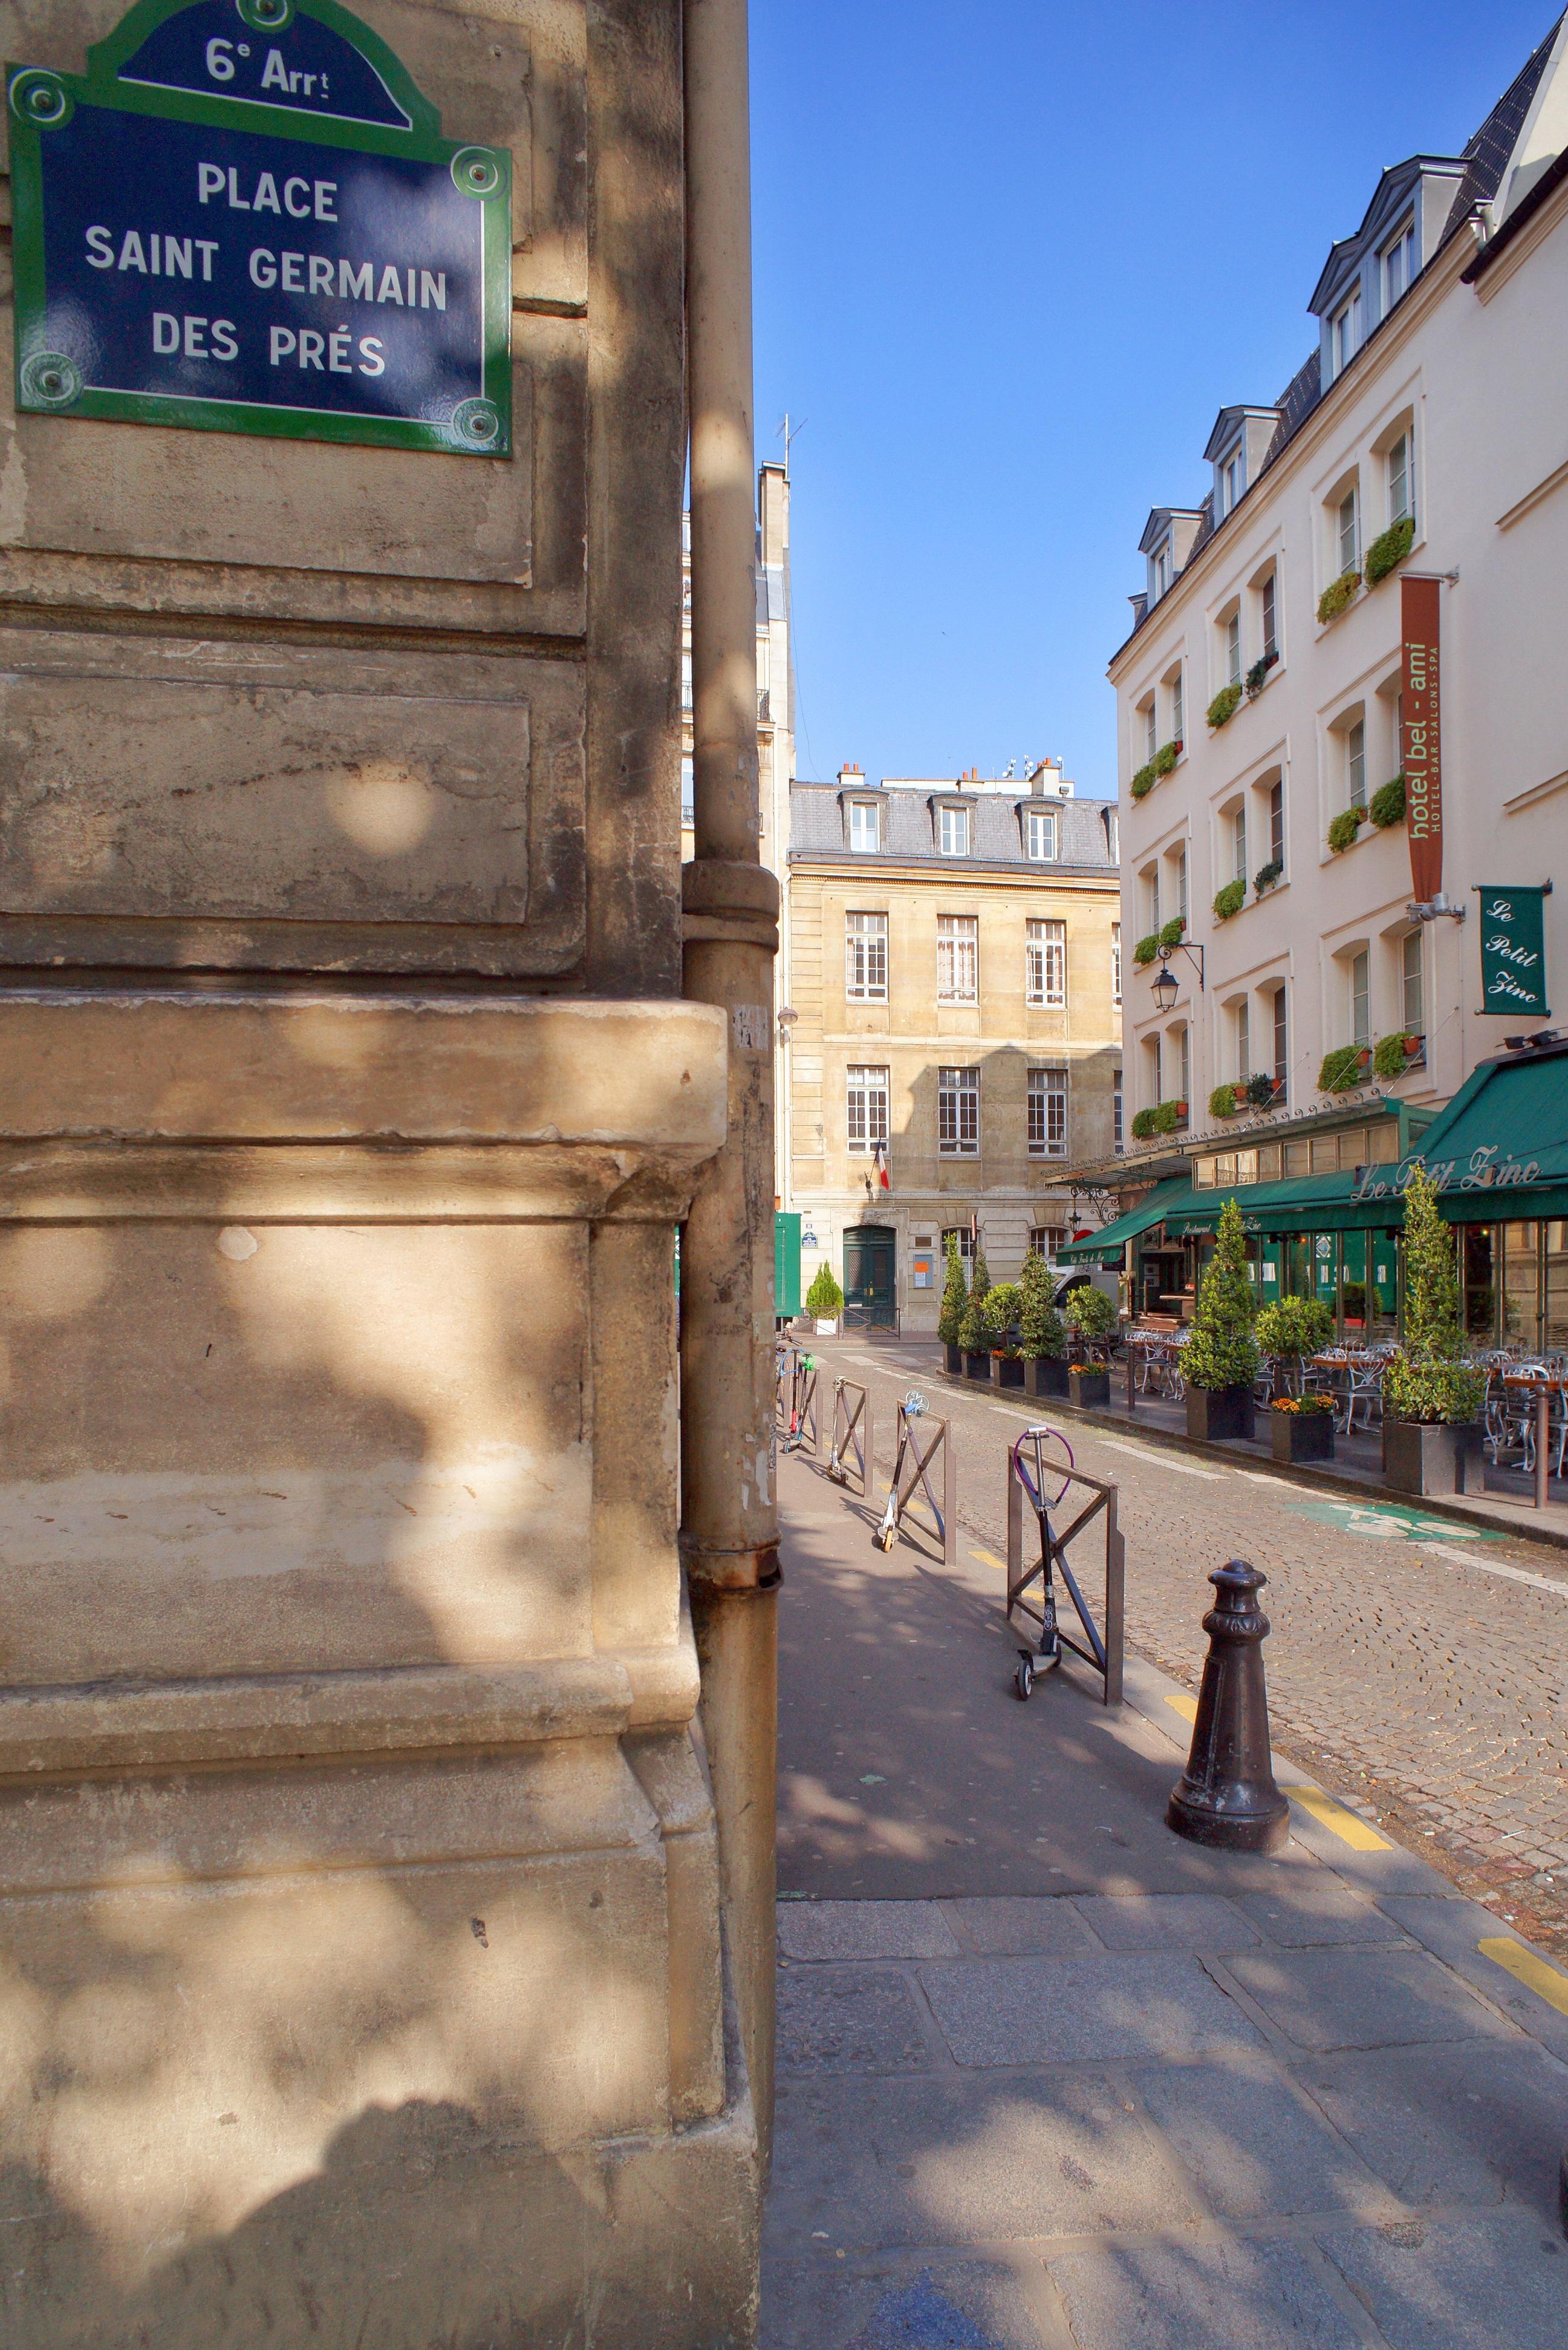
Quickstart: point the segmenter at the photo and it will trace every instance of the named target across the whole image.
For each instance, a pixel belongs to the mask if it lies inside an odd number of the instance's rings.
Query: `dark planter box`
[[[1276,1462],[1290,1463],[1332,1461],[1334,1456],[1334,1427],[1331,1412],[1293,1413],[1271,1412],[1267,1415],[1270,1424],[1272,1456]]]
[[[944,1344],[944,1369],[951,1376],[961,1377],[963,1373],[963,1357],[961,1349],[957,1345]]]
[[[1072,1403],[1082,1408],[1109,1408],[1110,1372],[1106,1365],[1092,1364],[1074,1364],[1069,1367],[1069,1394]]]
[[[1065,1358],[1056,1357],[1025,1358],[1023,1367],[1024,1375],[1023,1383],[1026,1393],[1033,1399],[1066,1399],[1069,1393],[1068,1367]]]
[[[991,1373],[991,1357],[988,1351],[976,1352],[966,1352],[964,1359],[966,1376],[971,1379],[990,1382]]]
[[[1385,1482],[1394,1490],[1420,1496],[1444,1496],[1464,1492],[1466,1463],[1480,1437],[1479,1428],[1469,1425],[1431,1425],[1385,1419],[1383,1426],[1383,1471]]]
[[[1187,1431],[1190,1439],[1202,1441],[1250,1440],[1254,1434],[1252,1393],[1250,1387],[1234,1387],[1212,1391],[1189,1388],[1186,1397]]]
[[[1022,1358],[1009,1358],[993,1355],[991,1357],[991,1377],[993,1385],[999,1388],[1021,1388],[1023,1385],[1024,1366]]]

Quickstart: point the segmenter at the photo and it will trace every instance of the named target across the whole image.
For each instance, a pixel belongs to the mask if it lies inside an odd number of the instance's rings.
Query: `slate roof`
[[[1043,879],[1062,868],[1116,873],[1106,817],[1115,812],[1116,802],[1087,799],[1040,800],[1024,794],[891,789],[859,784],[847,793],[836,784],[795,783],[790,787],[790,858],[832,857],[871,868],[888,862],[925,864],[957,874],[978,866],[1026,866]],[[971,853],[966,858],[942,857],[937,847],[932,800],[961,799],[971,814]],[[883,810],[881,848],[876,852],[849,851],[842,803],[846,797],[877,797]],[[1044,806],[1057,809],[1059,858],[1047,867],[1025,858],[1020,809]]]

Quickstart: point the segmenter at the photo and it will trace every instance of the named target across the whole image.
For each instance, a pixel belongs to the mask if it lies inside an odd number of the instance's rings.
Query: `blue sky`
[[[758,456],[778,455],[781,415],[805,421],[792,457],[798,773],[827,778],[848,758],[872,775],[999,773],[1010,759],[1059,754],[1084,792],[1114,794],[1114,705],[1104,668],[1131,621],[1127,596],[1143,583],[1137,543],[1151,504],[1198,501],[1206,484],[1200,452],[1221,404],[1274,399],[1313,344],[1305,305],[1332,240],[1356,227],[1382,167],[1415,151],[1458,152],[1553,20],[1552,0],[752,0]]]

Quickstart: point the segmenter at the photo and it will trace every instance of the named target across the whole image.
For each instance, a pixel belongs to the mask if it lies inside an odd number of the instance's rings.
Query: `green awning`
[[[1056,1253],[1056,1263],[1119,1263],[1124,1244],[1165,1219],[1178,1207],[1184,1207],[1195,1198],[1190,1183],[1185,1177],[1164,1179],[1137,1207],[1095,1232],[1064,1245]]]
[[[1480,1065],[1420,1138],[1417,1157],[1438,1183],[1442,1212],[1451,1221],[1496,1221],[1558,1215],[1563,1211],[1555,1202],[1568,1184],[1568,1051],[1567,1047],[1511,1055]],[[1398,1168],[1367,1170],[1365,1187],[1396,1202],[1410,1161]]]
[[[1403,1204],[1397,1197],[1355,1200],[1356,1174],[1352,1170],[1295,1180],[1226,1190],[1218,1188],[1196,1193],[1190,1203],[1167,1219],[1172,1237],[1206,1236],[1216,1231],[1226,1201],[1235,1199],[1249,1233],[1282,1236],[1323,1231],[1396,1227],[1403,1224]]]

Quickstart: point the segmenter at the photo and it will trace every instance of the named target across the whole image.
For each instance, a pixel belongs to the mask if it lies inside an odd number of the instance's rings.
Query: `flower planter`
[[[1023,1388],[1024,1367],[1022,1358],[1011,1358],[993,1354],[990,1358],[990,1372],[992,1385],[1000,1388]]]
[[[1250,1440],[1254,1434],[1252,1390],[1249,1385],[1211,1391],[1189,1387],[1186,1397],[1187,1431],[1190,1439],[1202,1441]]]
[[[1024,1391],[1033,1399],[1066,1399],[1069,1392],[1068,1366],[1064,1357],[1041,1357],[1025,1359],[1023,1366]]]
[[[971,1379],[990,1382],[991,1371],[991,1357],[989,1351],[965,1352],[964,1364],[966,1376]]]
[[[1334,1456],[1334,1428],[1332,1412],[1291,1413],[1269,1412],[1272,1458],[1278,1463],[1296,1463],[1332,1461]]]
[[[944,1369],[950,1376],[960,1377],[963,1376],[963,1351],[956,1345],[944,1343]]]
[[[832,1336],[837,1334],[837,1322],[836,1317],[816,1317],[815,1323],[815,1335],[819,1336]]]
[[[1068,1391],[1071,1403],[1081,1408],[1109,1408],[1110,1370],[1105,1364],[1074,1363],[1068,1368]]]
[[[1396,1491],[1421,1496],[1449,1495],[1465,1491],[1465,1466],[1479,1432],[1473,1426],[1419,1423],[1386,1419],[1383,1425],[1383,1471],[1385,1482]]]

